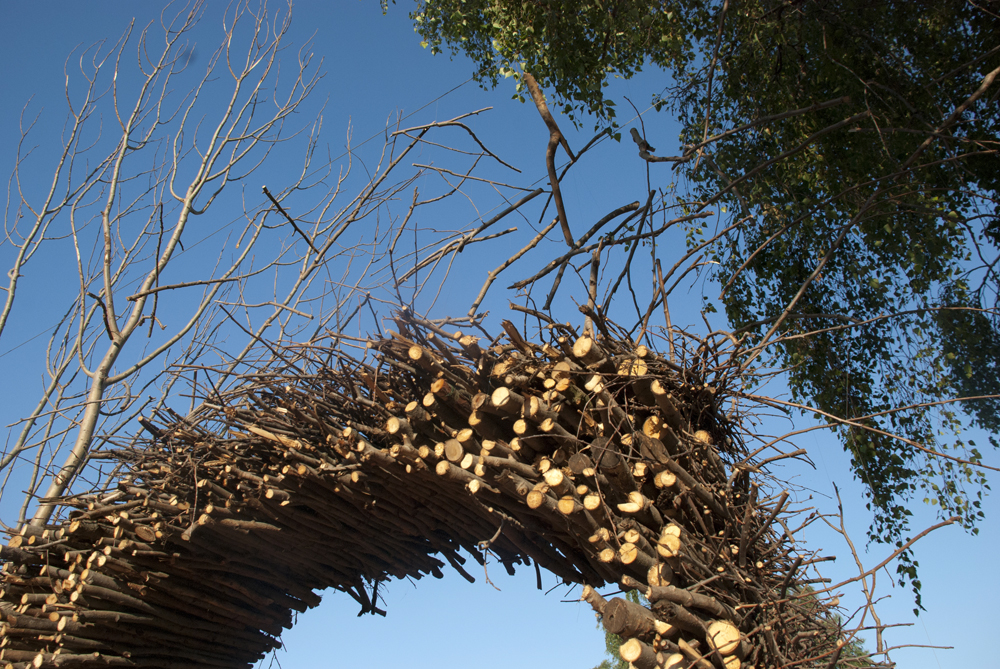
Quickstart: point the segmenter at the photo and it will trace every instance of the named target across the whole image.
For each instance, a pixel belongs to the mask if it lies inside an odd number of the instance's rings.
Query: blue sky
[[[284,638],[288,649],[276,656],[283,668],[364,664],[378,668],[403,661],[414,667],[478,666],[486,668],[516,665],[587,669],[600,661],[604,645],[588,606],[560,601],[579,597],[560,585],[547,595],[537,592],[530,568],[510,579],[500,567],[489,570],[499,592],[480,579],[472,586],[450,571],[443,581],[394,582],[385,591],[388,618],[357,617],[354,601],[328,593],[321,608],[308,612]],[[312,98],[316,104],[299,118],[305,128],[323,104],[322,150],[332,157],[342,154],[350,128],[355,148],[369,161],[388,119],[395,113],[414,114],[405,124],[442,120],[486,106],[495,109],[469,121],[479,137],[502,158],[523,171],[509,180],[529,188],[543,184],[546,131],[534,108],[511,100],[512,86],[485,92],[469,81],[471,63],[432,55],[420,47],[403,2],[383,18],[378,1],[298,2],[293,11],[292,47],[284,55],[293,64],[297,47],[309,40],[326,73]],[[25,167],[27,189],[43,184],[65,120],[64,67],[68,53],[103,39],[117,40],[134,16],[139,26],[159,17],[157,3],[3,3],[3,10],[8,34],[0,46],[0,59],[7,64],[0,80],[0,165],[6,174],[14,167],[22,108],[39,117],[28,144],[38,147]],[[989,640],[993,593],[1000,592],[1000,578],[989,557],[998,549],[997,502],[986,501],[987,521],[976,538],[953,526],[937,532],[917,546],[926,612],[914,620],[909,590],[893,587],[891,569],[878,574],[878,594],[891,596],[882,607],[883,622],[913,624],[886,634],[890,644],[955,645],[956,651],[902,650],[892,656],[901,666],[923,668],[961,664],[987,666],[993,661]],[[4,425],[15,420],[32,400],[42,340],[32,338],[45,329],[54,309],[46,296],[68,278],[58,259],[33,276],[31,297],[20,304],[15,329],[0,344],[0,362],[9,381],[0,389]],[[592,222],[619,205],[644,197],[647,170],[630,143],[604,142],[573,170],[563,187],[571,221]],[[791,468],[786,475],[815,496],[813,503],[829,513],[834,481],[842,491],[853,538],[867,563],[878,563],[890,550],[876,545],[864,552],[864,532],[868,519],[858,486],[851,481],[840,445],[826,433],[812,432],[799,438],[796,445],[807,448],[817,469]],[[526,221],[518,221],[521,231],[482,250],[463,254],[432,313],[463,315],[486,273],[525,241]],[[192,67],[198,68],[219,39],[223,4],[209,6],[197,31]],[[650,97],[668,83],[660,72],[649,72],[633,81],[616,83],[615,95],[628,95],[642,111]],[[690,292],[671,305],[677,323],[701,329],[697,311],[703,291],[714,293],[704,281],[694,280]],[[842,545],[832,545],[830,533],[814,532],[809,544],[841,557],[825,571],[835,582],[851,576],[851,557]],[[646,116],[648,139],[663,153],[673,151],[678,129],[665,113]],[[475,220],[477,212],[469,202],[440,210],[443,220],[424,225],[459,229]],[[282,155],[254,177],[247,191],[259,195],[259,181],[276,182],[298,165]],[[497,321],[511,296],[499,282],[487,304]],[[575,133],[564,118],[561,125],[574,149],[584,145],[591,133]],[[935,522],[931,509],[917,505],[913,527],[919,528]],[[666,165],[653,172],[654,186],[666,186],[671,179]],[[9,492],[0,503],[4,521],[17,512]],[[794,429],[787,422],[774,420],[761,428],[778,434]],[[477,213],[485,218],[501,204],[495,197]],[[524,273],[542,263],[537,255],[525,259]],[[679,238],[662,240],[663,248],[681,248]],[[845,607],[857,606],[857,597],[845,591]],[[545,576],[545,589],[557,586],[555,577]],[[417,306],[427,308],[432,297],[424,295]],[[7,268],[7,250],[0,246],[0,258]],[[426,180],[428,191],[441,186]]]

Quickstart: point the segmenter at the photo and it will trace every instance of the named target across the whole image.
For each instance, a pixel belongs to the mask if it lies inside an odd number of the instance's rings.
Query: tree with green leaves
[[[722,211],[728,219],[715,232],[691,222],[689,255],[711,262],[722,293],[705,308],[720,304],[748,353],[746,366],[769,363],[784,370],[793,398],[774,405],[813,414],[839,431],[874,514],[870,538],[902,544],[908,530],[909,502],[921,497],[972,526],[981,515],[979,499],[986,484],[981,452],[963,434],[970,423],[994,434],[1000,426],[1000,333],[998,317],[1000,224],[997,214],[1000,45],[1000,2],[865,2],[858,0],[591,1],[424,0],[410,14],[426,48],[471,57],[478,81],[489,86],[513,77],[518,97],[535,81],[577,125],[590,118],[620,139],[615,101],[604,94],[612,77],[631,77],[645,67],[663,68],[672,84],[652,95],[652,106],[675,113],[684,125],[676,155],[654,155],[649,144],[665,143],[652,119],[644,121],[648,136],[636,138],[643,158],[664,171],[662,180],[683,184],[676,196],[686,212]],[[906,554],[900,569],[912,578],[916,573]]]

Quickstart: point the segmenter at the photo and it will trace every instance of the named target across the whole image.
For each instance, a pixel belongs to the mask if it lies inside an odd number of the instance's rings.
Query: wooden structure
[[[247,667],[276,648],[294,613],[319,604],[318,590],[333,588],[350,594],[366,612],[379,613],[377,587],[389,578],[440,576],[447,562],[471,581],[460,548],[479,560],[489,550],[508,571],[531,563],[583,588],[582,595],[624,641],[620,653],[636,667],[825,667],[837,664],[842,635],[818,599],[801,595],[803,556],[795,553],[781,521],[787,495],[765,499],[754,481],[758,471],[719,409],[724,389],[708,378],[708,367],[681,366],[645,348],[607,336],[595,339],[555,325],[546,344],[531,343],[509,322],[503,340],[449,335],[430,324],[400,318],[398,332],[369,344],[368,363],[316,344],[280,350],[273,365],[228,394],[209,398],[188,417],[160,416],[143,424],[152,436],[116,454],[124,469],[111,488],[61,500],[62,518],[45,528],[29,527],[3,548],[0,667]],[[641,591],[649,607],[617,597],[607,600],[594,589],[608,584]]]

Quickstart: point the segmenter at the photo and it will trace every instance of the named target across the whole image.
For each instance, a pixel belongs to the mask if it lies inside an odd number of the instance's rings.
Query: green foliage
[[[466,0],[420,0],[411,15],[424,46],[437,53],[447,49],[453,54],[463,53],[477,64],[475,76],[480,83],[496,86],[505,77],[519,78],[519,71],[529,71],[543,88],[553,90],[562,110],[578,122],[583,111],[605,122],[615,119],[614,101],[605,98],[603,91],[611,77],[630,78],[648,63],[673,68],[684,68],[695,55],[694,42],[702,37],[710,21],[709,6],[690,0],[652,3],[629,0],[608,3],[597,0],[552,0],[545,2]],[[522,89],[518,80],[515,97],[520,97]]]
[[[619,653],[619,649],[623,640],[617,635],[605,631],[606,658],[594,669],[628,669],[629,663],[622,659]]]
[[[928,457],[922,446],[975,463],[980,455],[960,437],[967,423],[952,405],[926,406],[958,396],[997,393],[998,333],[994,316],[974,309],[997,307],[997,284],[988,268],[997,259],[996,214],[998,109],[995,103],[980,103],[947,128],[943,122],[1000,62],[996,55],[979,59],[993,48],[1000,21],[966,3],[875,3],[847,0],[805,2],[792,7],[773,2],[742,3],[726,25],[724,57],[716,74],[713,122],[728,127],[846,95],[850,102],[771,123],[712,144],[711,159],[715,168],[733,178],[799,145],[807,147],[758,172],[724,199],[738,215],[753,219],[715,248],[719,279],[730,284],[722,297],[731,323],[762,336],[827,255],[821,275],[807,287],[779,334],[784,337],[780,351],[795,398],[832,415],[853,420],[840,431],[858,477],[866,484],[874,521],[871,538],[897,542],[908,529],[908,501],[921,491],[947,515],[958,514],[968,526],[978,519],[982,472],[960,461]],[[704,138],[705,73],[692,72],[695,83],[666,98],[681,114],[685,130],[681,141],[695,144]],[[999,417],[995,398],[962,405],[979,425],[995,431]],[[707,198],[725,186],[717,171],[689,170],[696,197]],[[900,574],[919,587],[912,564],[903,561]],[[826,130],[853,116],[855,120],[831,132]]]
[[[756,342],[779,320],[777,363],[786,367],[794,399],[842,420],[839,433],[874,514],[871,539],[901,542],[909,529],[909,501],[920,497],[970,526],[982,516],[979,499],[985,483],[975,445],[960,436],[970,420],[994,434],[1000,426],[997,397],[956,405],[949,398],[1000,394],[1000,333],[996,316],[1000,246],[997,83],[977,101],[960,108],[1000,63],[995,47],[1000,21],[997,2],[869,2],[865,0],[750,0],[732,3],[721,22],[722,1],[603,1],[425,0],[412,13],[417,31],[431,50],[467,54],[476,64],[478,81],[491,85],[529,71],[576,122],[589,113],[601,124],[614,125],[614,104],[603,95],[610,78],[631,76],[650,64],[667,69],[675,80],[653,102],[680,115],[682,146],[695,146],[725,130],[840,97],[840,103],[761,124],[705,143],[700,156],[677,165],[688,203],[709,202],[743,223],[711,246],[728,318]],[[914,563],[902,561],[899,575],[917,586]],[[691,228],[689,244],[703,242],[708,230]],[[952,458],[930,456],[926,448]]]

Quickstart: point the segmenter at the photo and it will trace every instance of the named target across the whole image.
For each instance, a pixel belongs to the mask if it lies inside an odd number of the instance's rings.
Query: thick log
[[[625,495],[630,492],[638,489],[630,470],[622,456],[616,443],[607,437],[598,437],[590,446],[591,451],[594,455],[597,469],[603,473],[612,483],[614,489]]]
[[[483,463],[489,468],[496,470],[507,470],[515,473],[532,483],[537,482],[540,477],[539,472],[530,465],[508,457],[495,457],[487,455],[482,457]]]
[[[657,619],[655,615],[644,606],[617,597],[608,601],[603,611],[602,623],[608,632],[625,638],[636,637],[643,639],[651,639],[654,635],[668,633],[670,629],[669,625]]]
[[[636,638],[632,638],[623,642],[619,648],[619,653],[622,659],[629,663],[638,669],[656,669],[659,663],[657,654],[652,647]]]
[[[742,637],[739,629],[729,621],[720,620],[710,622],[706,629],[706,639],[710,648],[717,651],[721,656],[729,656],[739,654],[745,656],[747,648],[741,643]]]
[[[690,609],[698,609],[706,612],[717,618],[723,618],[729,621],[738,622],[742,620],[741,616],[729,607],[719,602],[716,598],[698,593],[694,593],[671,585],[662,585],[648,588],[646,595],[651,603],[662,601],[671,601]]]
[[[512,415],[520,412],[524,403],[524,398],[514,391],[506,387],[500,387],[492,392],[490,403],[493,408],[499,413],[503,415]]]
[[[514,451],[502,440],[484,440],[481,445],[483,454],[487,456],[509,459],[514,458]]]
[[[598,343],[591,337],[586,335],[576,340],[573,345],[572,350],[574,356],[585,366],[596,365],[605,361],[607,356]]]
[[[628,435],[633,443],[638,446],[641,457],[648,461],[662,464],[666,463],[671,454],[657,436],[652,436],[648,435],[643,432],[637,432],[632,435]],[[661,431],[657,431],[658,436]]]
[[[469,412],[467,423],[482,440],[491,440],[495,442],[505,441],[510,438],[509,431],[503,427],[497,417],[484,411],[474,411]]]
[[[671,585],[674,583],[674,575],[672,570],[668,563],[660,561],[653,565],[647,572],[647,584],[652,587]]]
[[[589,457],[586,454],[578,452],[571,455],[567,464],[574,475],[583,475],[588,476],[592,475],[592,471],[594,467],[593,463]],[[591,473],[587,473],[590,469]]]
[[[461,443],[456,439],[449,439],[444,442],[444,455],[447,460],[452,463],[459,463],[465,455],[465,451]]]
[[[672,653],[665,657],[662,664],[662,669],[685,669],[688,665],[687,659],[685,657],[682,653]]]
[[[654,395],[656,402],[661,412],[661,416],[666,424],[678,431],[684,431],[688,428],[686,422],[678,410],[679,401],[667,388],[659,379],[652,381],[651,390]]]

